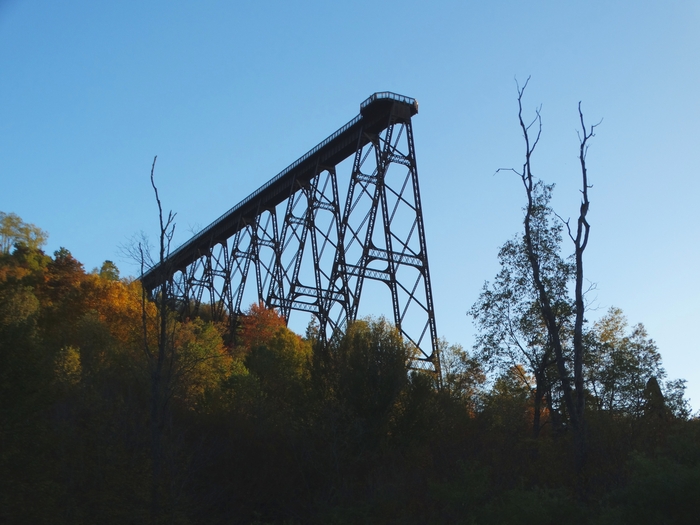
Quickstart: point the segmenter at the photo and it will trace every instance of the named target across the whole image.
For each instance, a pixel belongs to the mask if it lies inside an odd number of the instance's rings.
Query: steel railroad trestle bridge
[[[438,345],[411,119],[419,110],[415,99],[388,92],[375,93],[360,104],[360,114],[167,256],[163,264],[156,264],[140,278],[145,288],[153,295],[165,282],[170,296],[186,314],[195,314],[200,305],[208,303],[214,317],[235,319],[250,303],[260,301],[277,309],[288,321],[292,311],[306,311],[317,317],[321,337],[328,338],[357,318],[363,286],[371,282],[384,283],[383,294],[390,293],[394,322],[402,335],[418,349],[412,367],[440,373]],[[353,157],[346,200],[340,201],[338,166]]]

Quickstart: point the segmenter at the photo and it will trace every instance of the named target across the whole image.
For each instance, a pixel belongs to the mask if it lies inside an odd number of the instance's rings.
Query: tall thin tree
[[[582,199],[577,222],[576,235],[573,234],[568,220],[562,220],[574,245],[574,268],[575,280],[574,303],[574,329],[572,346],[573,362],[573,387],[568,369],[562,330],[565,321],[558,317],[553,306],[553,299],[546,286],[546,278],[542,270],[542,263],[534,242],[535,234],[532,223],[537,211],[534,191],[536,184],[532,171],[532,155],[541,137],[542,123],[540,109],[536,109],[536,116],[529,124],[524,121],[522,103],[525,90],[529,82],[529,78],[522,87],[518,86],[518,116],[525,143],[525,160],[521,171],[514,170],[521,178],[527,197],[524,222],[524,238],[526,251],[532,274],[533,283],[538,297],[538,303],[554,355],[564,401],[574,435],[576,470],[580,474],[585,466],[587,455],[587,446],[585,422],[585,401],[583,367],[584,355],[583,326],[585,318],[583,255],[588,244],[590,228],[587,218],[590,204],[588,196],[589,185],[586,161],[588,142],[594,135],[594,130],[600,123],[586,127],[580,101],[578,106],[579,118],[581,126],[579,156],[582,178]],[[536,132],[533,137],[532,127],[536,125]]]
[[[172,285],[167,272],[168,257],[175,228],[175,214],[170,210],[165,218],[154,176],[157,155],[153,160],[150,176],[151,185],[154,192],[159,214],[159,236],[158,267],[162,273],[161,283],[155,295],[157,315],[156,321],[157,329],[156,347],[152,348],[150,335],[147,303],[148,299],[146,288],[142,289],[142,324],[144,349],[149,365],[150,387],[151,476],[150,520],[153,525],[159,522],[161,515],[161,497],[163,454],[163,437],[169,398],[170,386],[175,358],[174,337],[170,332],[168,320],[169,316],[168,305]],[[138,250],[142,276],[148,266],[152,265],[151,257],[144,241],[138,243]]]

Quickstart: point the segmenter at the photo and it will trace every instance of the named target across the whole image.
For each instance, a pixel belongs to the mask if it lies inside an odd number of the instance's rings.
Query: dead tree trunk
[[[159,211],[159,245],[158,266],[163,272],[163,278],[154,298],[156,303],[157,315],[157,330],[156,349],[152,348],[147,309],[147,291],[142,288],[142,324],[144,348],[149,367],[150,390],[151,478],[150,520],[153,525],[159,522],[162,514],[161,491],[162,487],[163,441],[172,372],[172,365],[175,357],[174,352],[173,338],[168,329],[168,299],[170,295],[170,284],[166,267],[172,238],[174,233],[174,222],[175,214],[168,212],[168,216],[164,219],[162,206],[154,179],[154,172],[157,156],[153,160],[150,178]],[[139,252],[142,276],[150,259],[147,247],[139,243]]]
[[[574,238],[567,220],[566,224],[569,235],[574,244],[575,270],[575,316],[573,346],[574,350],[574,382],[577,395],[575,408],[579,425],[579,432],[575,433],[576,443],[576,457],[577,469],[582,470],[587,460],[587,452],[585,418],[585,401],[583,363],[584,357],[583,328],[585,309],[583,282],[584,278],[583,263],[583,255],[588,243],[590,228],[587,218],[589,207],[588,191],[589,187],[586,160],[586,156],[588,148],[588,140],[594,136],[594,130],[597,124],[587,129],[585,124],[580,101],[578,109],[582,132],[579,136],[580,142],[579,158],[582,177],[582,198],[577,225],[576,235]]]
[[[553,352],[565,405],[568,413],[575,443],[575,461],[577,473],[581,473],[586,463],[587,453],[584,405],[585,401],[583,369],[584,346],[583,341],[583,328],[585,309],[583,285],[583,254],[587,246],[590,229],[587,217],[589,207],[588,192],[589,188],[586,161],[588,140],[594,136],[593,130],[598,124],[586,128],[579,102],[579,115],[583,133],[580,137],[580,149],[579,158],[582,171],[582,198],[575,237],[571,231],[568,221],[564,221],[570,237],[574,244],[575,286],[574,309],[575,314],[573,342],[573,388],[567,367],[562,330],[565,320],[558,318],[553,306],[553,299],[546,286],[540,259],[533,238],[534,234],[532,224],[535,208],[534,194],[535,184],[531,166],[531,158],[541,135],[541,116],[538,108],[534,121],[527,125],[523,119],[522,100],[527,83],[522,88],[518,87],[519,123],[523,133],[526,147],[525,161],[521,172],[517,172],[521,179],[526,192],[527,204],[524,222],[524,238],[526,251],[532,274],[533,283],[537,293],[539,306]],[[537,124],[536,137],[531,137],[531,127]]]

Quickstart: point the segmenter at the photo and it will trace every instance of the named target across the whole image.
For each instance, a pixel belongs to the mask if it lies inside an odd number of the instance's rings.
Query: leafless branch
[[[118,250],[120,258],[135,264],[140,268],[139,277],[144,273],[155,265],[152,255],[152,246],[146,234],[143,231],[138,234],[133,236],[127,241],[119,245]]]
[[[516,170],[517,169],[511,168],[500,168],[495,171],[494,175],[502,171],[510,171],[521,177],[524,175]]]
[[[176,215],[171,211],[168,212],[167,218],[164,223],[162,206],[157,187],[154,178],[154,172],[157,159],[157,154],[153,160],[150,177],[152,187],[154,191],[159,213],[160,229],[161,233],[160,238],[160,264],[164,263],[165,259],[169,253],[170,249],[170,245],[174,234],[175,228],[174,220]]]

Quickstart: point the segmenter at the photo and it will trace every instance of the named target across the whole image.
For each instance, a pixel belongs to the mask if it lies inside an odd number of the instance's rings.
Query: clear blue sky
[[[589,123],[603,119],[589,153],[592,237],[586,257],[586,276],[597,285],[589,318],[593,321],[613,305],[622,308],[632,323],[643,322],[660,347],[669,376],[686,378],[694,408],[700,408],[700,301],[698,201],[700,197],[700,4],[696,1],[480,2],[446,1],[267,2],[65,1],[0,0],[0,210],[14,213],[50,232],[48,252],[65,245],[89,270],[108,258],[117,261],[124,275],[137,273],[133,265],[119,257],[118,246],[140,231],[155,237],[157,222],[148,176],[153,155],[158,155],[157,175],[165,207],[178,211],[178,244],[188,239],[187,229],[203,227],[357,114],[360,102],[375,91],[389,90],[417,98],[421,106],[414,125],[438,329],[448,341],[472,347],[474,330],[466,314],[483,284],[497,273],[496,249],[521,229],[523,194],[517,178],[494,170],[521,165],[523,148],[517,123],[514,79],[532,78],[524,102],[530,110],[542,104],[543,137],[534,162],[537,176],[557,184],[554,205],[562,216],[575,216],[579,202],[577,160],[577,104],[580,99]]]

